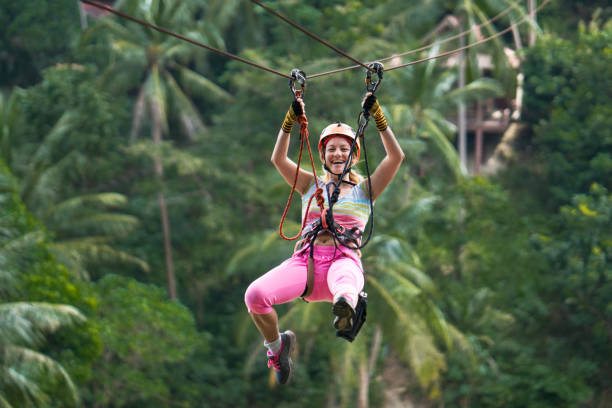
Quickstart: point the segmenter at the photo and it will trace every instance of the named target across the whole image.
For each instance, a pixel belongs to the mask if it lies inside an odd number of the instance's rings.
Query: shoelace
[[[268,368],[275,367],[273,368],[277,371],[280,371],[281,367],[280,366],[280,362],[279,355],[270,354],[270,352],[268,352]]]

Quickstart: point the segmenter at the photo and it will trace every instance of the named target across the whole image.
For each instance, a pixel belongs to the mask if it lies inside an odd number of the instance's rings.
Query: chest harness
[[[367,245],[372,235],[374,224],[374,216],[371,183],[371,177],[364,140],[364,132],[370,118],[370,114],[366,109],[362,109],[357,117],[358,129],[351,143],[349,155],[340,174],[333,173],[324,161],[324,168],[333,175],[337,177],[336,181],[329,182],[325,187],[328,200],[328,209],[324,205],[323,189],[319,184],[308,137],[308,121],[304,111],[297,118],[300,128],[300,148],[298,157],[294,182],[279,227],[280,236],[286,240],[295,240],[302,236],[305,229],[312,200],[315,199],[320,209],[320,217],[309,225],[309,229],[302,239],[297,242],[296,251],[309,244],[308,270],[306,287],[301,296],[304,300],[311,294],[314,286],[314,260],[313,256],[315,240],[320,232],[327,231],[331,233],[337,251],[339,244],[347,248],[358,252]],[[357,227],[347,229],[333,219],[333,206],[338,201],[342,183],[356,185],[343,179],[350,171],[353,154],[359,137],[363,148],[370,207],[370,226],[368,235],[365,241],[361,243],[363,232]],[[289,209],[296,187],[304,145],[307,146],[316,188],[308,201],[300,232],[295,237],[286,237],[283,232],[283,224]],[[367,294],[363,290],[359,295],[351,330],[337,330],[336,335],[352,342],[365,321],[367,301]],[[303,97],[306,89],[306,76],[304,72],[294,68],[290,73],[289,86],[296,100]],[[383,72],[383,66],[379,63],[374,63],[370,65],[376,72],[378,77],[377,81],[372,81],[371,70],[366,70],[366,91],[373,94],[382,80]],[[301,89],[294,88],[296,82],[300,85]]]

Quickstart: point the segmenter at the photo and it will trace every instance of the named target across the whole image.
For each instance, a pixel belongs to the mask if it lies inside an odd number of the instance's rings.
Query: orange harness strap
[[[293,237],[286,237],[283,232],[283,225],[290,206],[297,183],[304,144],[307,146],[313,174],[315,182],[318,185],[315,166],[309,141],[308,120],[303,112],[297,119],[297,120],[300,125],[300,137],[301,141],[299,154],[296,168],[296,172],[292,188],[284,211],[281,220],[279,227],[280,236],[284,239],[290,241],[294,240],[300,237],[304,228],[305,228],[308,215],[313,198],[316,198],[317,204],[321,210],[322,218],[324,215],[324,198],[322,195],[323,190],[321,187],[317,187],[316,191],[312,194],[309,200],[302,224],[301,229],[297,235]],[[300,96],[299,91],[296,91],[296,97]]]

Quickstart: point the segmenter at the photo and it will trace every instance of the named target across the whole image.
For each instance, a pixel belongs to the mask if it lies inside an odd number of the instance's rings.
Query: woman
[[[329,230],[323,229],[314,236],[313,231],[320,217],[320,209],[311,207],[299,248],[291,257],[256,280],[249,286],[245,294],[245,303],[256,326],[265,339],[264,345],[268,348],[268,367],[274,367],[277,383],[284,384],[292,377],[293,365],[290,356],[296,344],[296,335],[290,330],[280,333],[278,325],[278,317],[272,306],[288,302],[300,297],[308,301],[322,301],[333,302],[334,327],[339,330],[351,329],[358,297],[364,284],[360,253],[338,242]],[[355,133],[347,124],[335,123],[326,127],[320,135],[319,152],[326,173],[323,179],[315,180],[313,173],[300,169],[297,176],[296,189],[302,196],[303,212],[310,197],[318,186],[323,187],[330,181],[337,183],[348,159]],[[338,201],[333,206],[333,219],[348,231],[356,227],[362,234],[369,217],[369,184],[351,169],[342,179]],[[386,119],[375,96],[368,92],[362,104],[375,120],[386,154],[371,176],[371,197],[374,201],[388,185],[400,167],[404,155],[392,131],[387,125]],[[304,112],[304,102],[298,98],[289,109],[278,135],[271,160],[282,176],[292,186],[298,166],[287,156],[292,126],[298,116]],[[350,165],[354,166],[359,160],[359,144],[355,143]],[[310,257],[312,275],[309,280],[308,265]]]

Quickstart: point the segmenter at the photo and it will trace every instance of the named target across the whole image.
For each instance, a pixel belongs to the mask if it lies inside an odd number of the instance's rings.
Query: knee
[[[262,314],[269,313],[272,309],[266,300],[266,294],[259,285],[256,285],[254,281],[247,289],[245,292],[244,299],[246,305],[249,313]]]

